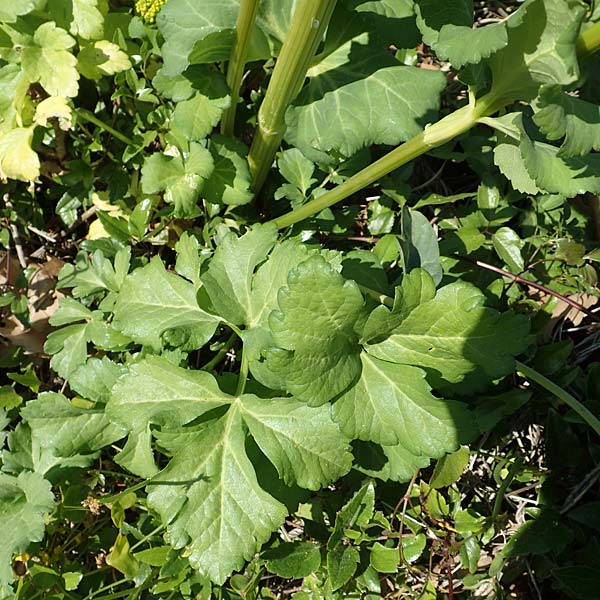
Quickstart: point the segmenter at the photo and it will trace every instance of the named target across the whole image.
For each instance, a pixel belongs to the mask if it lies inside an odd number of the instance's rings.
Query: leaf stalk
[[[433,124],[426,126],[425,130],[401,145],[339,185],[318,198],[310,201],[299,208],[271,221],[280,229],[294,224],[314,215],[339,202],[428,151],[449,141],[466,132],[476,125],[479,119],[493,115],[512,101],[505,96],[500,97],[491,92],[474,101],[471,93],[468,105],[460,108]],[[584,58],[600,49],[600,21],[580,34],[577,43],[577,51],[580,58]]]
[[[300,91],[308,69],[326,28],[337,0],[301,0],[293,15],[291,25],[278,58],[257,117],[257,126],[249,153],[248,160],[254,183],[254,192],[259,192],[265,180],[285,132],[285,111]]]
[[[573,396],[562,388],[532,368],[516,360],[517,370],[521,372],[524,376],[533,381],[551,393],[568,406],[575,412],[600,436],[600,420],[592,412]]]
[[[255,21],[258,4],[258,0],[241,0],[236,26],[233,45],[227,71],[226,81],[230,91],[231,105],[224,111],[221,123],[221,134],[233,136],[237,105],[240,95],[240,88],[250,41]]]
[[[127,145],[133,144],[133,140],[118,131],[111,126],[97,118],[94,114],[87,110],[79,107],[76,112],[77,116],[95,125]]]

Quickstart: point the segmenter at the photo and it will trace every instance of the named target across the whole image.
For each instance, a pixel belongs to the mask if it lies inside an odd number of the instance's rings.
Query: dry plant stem
[[[517,370],[521,372],[524,376],[545,389],[567,405],[575,412],[600,436],[600,420],[580,402],[573,396],[556,384],[532,368],[516,360]]]
[[[258,121],[248,158],[255,193],[259,192],[268,173],[285,132],[285,112],[300,90],[316,50],[322,38],[337,0],[301,0],[298,4],[293,16],[291,25],[273,71],[265,96],[258,113]]]
[[[245,66],[248,48],[254,26],[256,14],[258,6],[258,0],[241,0],[234,36],[235,35],[232,49],[227,71],[226,81],[230,91],[231,105],[223,114],[221,125],[221,132],[225,135],[232,136],[234,132],[236,109],[240,94],[240,87]]]
[[[479,260],[475,260],[462,256],[457,256],[462,260],[494,272],[508,278],[517,283],[529,286],[559,299],[572,307],[588,316],[596,322],[600,322],[600,317],[579,303],[563,295],[540,284],[531,281]]]
[[[16,224],[10,220],[9,222],[9,226],[13,239],[18,260],[20,265],[23,269],[27,269],[27,262],[22,245],[20,236],[18,228]],[[12,211],[13,207],[12,203],[8,194],[4,194],[3,198],[5,205],[8,209]]]

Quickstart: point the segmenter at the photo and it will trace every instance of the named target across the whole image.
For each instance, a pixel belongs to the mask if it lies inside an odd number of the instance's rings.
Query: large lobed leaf
[[[395,363],[408,364],[424,368],[430,373],[432,382],[438,387],[452,387],[465,391],[475,391],[490,381],[508,374],[514,369],[514,356],[523,351],[528,343],[528,323],[525,317],[508,313],[501,314],[494,310],[483,306],[484,296],[478,289],[464,282],[456,282],[440,289],[434,298],[416,307],[384,341],[366,345],[367,352],[376,358]]]
[[[250,394],[234,397],[221,391],[212,375],[176,367],[163,358],[154,357],[136,364],[116,385],[107,408],[108,415],[136,435],[141,425],[150,422],[160,424],[163,429],[157,435],[160,448],[173,456],[166,468],[148,482],[149,505],[160,514],[167,527],[169,542],[176,548],[187,547],[191,563],[214,581],[222,583],[234,569],[239,569],[282,522],[288,510],[258,484],[258,475],[246,452],[247,431],[286,483],[317,489],[337,479],[350,469],[351,459],[346,440],[331,419],[328,406],[312,408],[292,398],[262,399]],[[197,427],[180,428],[217,407],[227,412]],[[311,423],[311,431],[306,431],[306,423]]]
[[[361,292],[354,281],[346,280],[329,265],[322,256],[317,255],[306,260],[288,275],[288,286],[279,291],[278,298],[279,310],[272,313],[269,322],[275,347],[267,351],[266,366],[280,380],[281,387],[312,406],[317,406],[330,400],[342,392],[356,381],[360,374],[360,364],[357,325],[363,314],[364,302]]]
[[[161,259],[155,256],[145,267],[134,270],[124,281],[114,309],[114,327],[137,342],[159,350],[163,344],[163,335],[170,330],[178,329],[184,333],[187,340],[183,347],[194,349],[202,347],[212,337],[221,318],[210,314],[200,308],[196,299],[196,290],[194,285],[176,274],[167,272]]]

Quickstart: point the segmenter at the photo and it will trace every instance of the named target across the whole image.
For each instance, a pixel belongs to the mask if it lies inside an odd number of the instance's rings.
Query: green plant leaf
[[[402,211],[402,236],[400,242],[402,253],[402,260],[405,273],[409,273],[416,268],[421,268],[428,272],[436,286],[440,283],[443,275],[436,233],[426,217],[421,212],[404,207]]]
[[[384,54],[379,58],[368,44],[368,34],[362,34],[357,38],[349,41],[309,71],[310,81],[286,113],[286,141],[300,149],[305,156],[327,159],[327,153],[335,151],[347,157],[372,144],[397,144],[419,133],[428,122],[434,121],[439,105],[439,96],[446,84],[445,78],[438,72],[399,65]]]
[[[370,564],[378,573],[397,573],[400,556],[397,548],[389,547],[384,546],[378,542],[375,542],[370,553]]]
[[[385,339],[393,329],[397,327],[415,307],[434,298],[436,293],[435,286],[430,274],[424,269],[416,268],[404,275],[400,286],[396,286],[394,301],[391,310],[383,305],[376,307],[369,315],[363,329],[361,342],[372,343]]]
[[[18,3],[12,2],[9,0],[3,0],[0,3],[0,21],[6,23],[11,23],[16,21],[19,16],[26,15],[35,10],[43,8],[43,7],[47,0],[22,0]]]
[[[514,357],[525,349],[528,343],[528,322],[524,317],[510,313],[501,314],[494,310],[483,306],[484,296],[479,290],[464,282],[457,282],[441,288],[433,299],[418,306],[410,313],[385,341],[366,346],[367,351],[374,357],[392,362],[408,364],[425,368],[431,374],[433,385],[461,384],[452,388],[475,391],[493,379],[506,375],[514,369]]]
[[[493,54],[487,61],[491,69],[493,81],[491,92],[493,97],[509,102],[520,100],[531,100],[536,96],[540,84],[555,84],[567,85],[577,80],[579,73],[575,44],[579,31],[579,27],[585,13],[585,7],[577,0],[529,0],[505,22],[507,28],[508,42],[506,46]]]
[[[560,86],[542,86],[540,93],[535,103],[536,112],[532,118],[545,136],[552,141],[564,138],[558,156],[566,158],[570,157],[587,155],[591,150],[600,150],[600,108],[596,105],[564,93]]]
[[[339,422],[343,432],[351,439],[359,439],[385,445],[402,444],[411,454],[437,458],[456,449],[461,440],[473,433],[474,427],[473,419],[461,403],[435,398],[431,393],[430,388],[424,378],[426,373],[419,368],[382,361],[363,352],[361,377],[357,384],[336,401],[333,406],[334,418]]]
[[[183,72],[191,64],[216,62],[229,59],[237,16],[239,11],[239,0],[233,0],[224,5],[221,0],[169,0],[158,15],[157,23],[165,41],[162,51],[164,59],[164,71],[166,75],[173,76]],[[253,31],[248,52],[248,61],[266,58],[272,55],[274,40],[268,37],[277,35],[281,41],[287,30],[292,1],[276,2],[270,0],[261,4],[256,20],[257,26]]]
[[[81,74],[86,78],[96,80],[108,75],[112,75],[131,68],[132,64],[128,56],[118,45],[105,40],[100,40],[90,44],[83,46],[77,57],[77,67]]]
[[[327,568],[329,580],[332,590],[337,590],[347,583],[355,573],[360,560],[360,556],[358,550],[352,546],[346,546],[339,544],[328,550],[327,555]]]
[[[483,58],[487,58],[492,54],[507,45],[508,39],[506,28],[506,21],[473,29],[473,0],[452,0],[448,2],[439,2],[435,0],[418,0],[414,3],[417,14],[417,24],[423,36],[424,42],[432,48],[441,59],[449,60],[456,69],[460,69],[466,64],[479,63]]]
[[[214,165],[212,156],[207,149],[196,143],[191,143],[189,152],[182,156],[173,156],[165,154],[154,154],[146,158],[142,170],[142,188],[145,193],[153,194],[165,191],[165,201],[174,205],[174,214],[179,217],[192,218],[200,213],[197,202],[205,181],[213,173]]]
[[[102,38],[104,31],[104,18],[98,7],[98,0],[72,0],[72,11],[69,29],[71,34],[89,40]]]
[[[348,388],[360,375],[360,348],[355,327],[363,312],[364,300],[356,283],[343,278],[319,255],[306,260],[288,275],[288,286],[279,291],[278,297],[279,311],[272,312],[269,321],[275,348],[267,349],[266,360],[268,369],[276,375],[288,391],[298,398],[312,406],[323,404]]]
[[[40,172],[40,162],[37,154],[32,150],[31,145],[34,131],[34,127],[17,127],[0,136],[0,179],[14,179],[22,181],[33,181],[39,178]]]
[[[463,446],[456,451],[441,458],[437,462],[430,480],[430,486],[434,488],[439,488],[446,487],[459,480],[469,461],[470,454],[468,446]]]
[[[200,308],[196,299],[196,289],[194,285],[175,274],[167,272],[160,258],[154,257],[146,267],[136,269],[125,279],[115,305],[113,324],[119,331],[132,338],[135,342],[150,346],[156,350],[163,346],[163,334],[170,330],[179,330],[187,339],[181,347],[192,350],[204,346],[214,334],[221,318],[210,314]]]
[[[532,141],[527,135],[523,135],[520,144],[521,155],[528,173],[540,190],[553,194],[559,194],[568,198],[585,193],[600,193],[600,155],[592,154],[583,157],[561,158],[559,154],[560,150],[554,146],[542,142]]]
[[[321,563],[321,558],[319,546],[311,542],[284,542],[274,548],[270,549],[263,553],[261,558],[266,561],[266,568],[269,572],[284,578],[293,579],[297,579],[306,577],[317,570]]]
[[[298,485],[304,488],[316,490],[336,480],[350,470],[352,460],[347,441],[331,418],[329,406],[313,408],[292,398],[261,399],[250,395],[242,396],[240,411],[251,434],[262,451],[276,468],[280,476],[287,485]],[[306,423],[310,423],[310,429],[306,428]]]
[[[274,225],[255,225],[251,230],[239,238],[232,232],[227,233],[222,239],[218,246],[206,272],[202,275],[201,279],[212,306],[217,313],[233,324],[240,325],[250,323],[252,319],[250,314],[251,306],[252,277],[257,266],[263,261],[277,240],[277,231]]]
[[[130,431],[137,431],[150,423],[171,427],[178,427],[190,422],[212,409],[230,404],[233,398],[220,390],[214,377],[206,371],[194,371],[176,366],[164,357],[150,357],[131,366],[127,374],[119,379],[113,389],[106,411],[111,419],[124,426]]]
[[[0,524],[3,534],[3,542],[0,548],[0,595],[4,598],[12,597],[14,592],[11,588],[14,576],[12,569],[12,558],[14,554],[25,552],[31,542],[41,541],[44,534],[45,516],[53,510],[55,502],[50,483],[44,479],[39,474],[30,472],[22,472],[16,478],[0,472],[0,496],[2,500],[2,509],[0,513]]]
[[[175,267],[175,272],[193,283],[196,290],[200,287],[200,279],[199,281],[200,268],[203,261],[200,256],[200,245],[197,238],[186,230],[181,236],[175,246],[177,257]]]
[[[212,130],[218,123],[221,117],[223,111],[229,104],[229,97],[212,99],[200,93],[196,93],[194,96],[181,102],[177,103],[171,119],[171,127],[181,133],[186,140],[194,142],[199,141],[207,137]]]
[[[492,236],[492,242],[498,256],[507,264],[511,271],[519,273],[524,270],[524,260],[521,251],[524,245],[524,243],[513,229],[506,227],[500,227]]]
[[[214,171],[207,181],[203,189],[203,194],[206,200],[213,203],[220,203],[230,205],[240,205],[250,203],[254,196],[251,189],[252,181],[247,160],[247,147],[242,143],[220,135],[216,134],[211,137],[209,148],[214,160]]]
[[[233,405],[226,415],[195,432],[178,432],[173,436],[159,435],[159,443],[174,455],[170,462],[148,487],[148,503],[167,525],[170,544],[175,548],[186,547],[189,561],[197,569],[216,583],[222,584],[233,570],[239,570],[255,553],[258,547],[268,539],[273,531],[282,524],[288,510],[259,486],[254,469],[246,454],[244,428],[239,410]]]
[[[62,28],[58,28],[54,22],[50,21],[42,24],[36,29],[32,40],[32,44],[22,49],[21,56],[23,70],[31,83],[39,82],[49,95],[54,96],[73,97],[77,95],[79,74],[76,67],[77,60],[69,50],[74,46],[75,40]]]
[[[312,161],[306,158],[298,148],[290,148],[283,151],[277,162],[277,166],[282,176],[287,181],[294,186],[305,196],[312,186],[317,180],[313,177],[315,166]]]

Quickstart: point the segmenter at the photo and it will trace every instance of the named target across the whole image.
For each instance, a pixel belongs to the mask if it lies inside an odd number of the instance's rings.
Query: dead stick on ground
[[[24,270],[27,266],[27,261],[23,249],[20,236],[17,225],[9,217],[9,226],[13,239],[17,256],[20,264]],[[9,208],[12,212],[13,206],[8,193],[5,193],[3,197],[4,202],[7,208]]]

